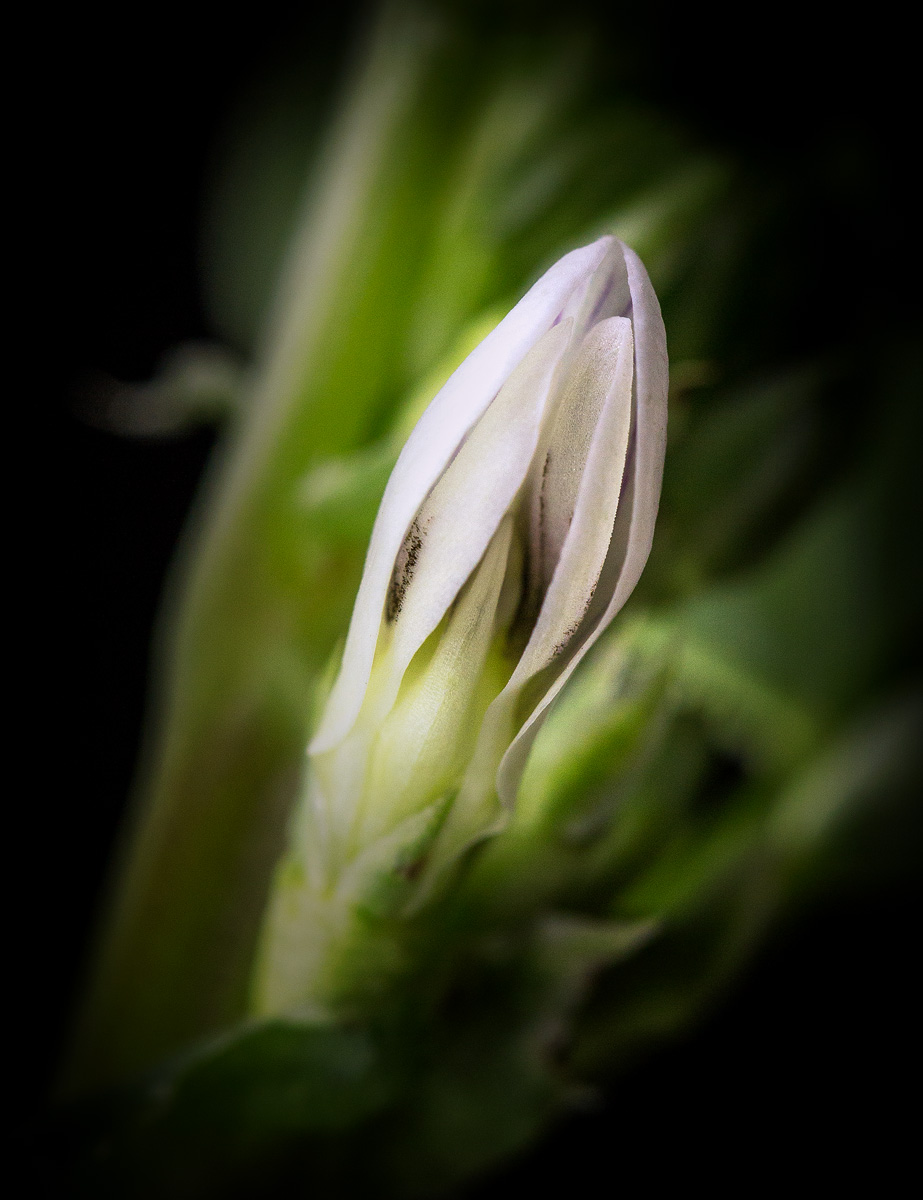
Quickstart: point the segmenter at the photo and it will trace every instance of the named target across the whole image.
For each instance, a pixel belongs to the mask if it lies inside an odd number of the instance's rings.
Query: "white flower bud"
[[[340,668],[311,748],[310,780],[268,914],[257,1003],[267,1013],[302,1006],[321,993],[328,945],[347,936],[351,909],[383,874],[413,867],[417,904],[435,878],[474,841],[500,826],[515,797],[529,749],[553,697],[632,592],[649,554],[660,491],[666,430],[667,362],[664,326],[648,275],[636,254],[615,238],[605,237],[560,259],[458,368],[418,421],[394,468],[377,515]]]

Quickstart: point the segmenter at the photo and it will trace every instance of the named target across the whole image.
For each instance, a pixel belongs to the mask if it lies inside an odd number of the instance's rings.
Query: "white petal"
[[[530,534],[529,587],[533,598],[544,595],[551,578],[572,514],[581,469],[607,389],[597,388],[595,408],[586,403],[587,397],[579,398],[566,418],[559,415],[547,423],[530,484]],[[564,312],[574,317],[574,332],[558,370],[558,377],[565,390],[578,367],[578,359],[587,333],[595,325],[611,317],[631,315],[631,299],[623,247],[616,239],[612,239],[607,253],[584,287],[575,290]],[[559,443],[553,455],[552,471],[559,475],[573,469],[575,477],[570,488],[570,503],[554,506],[556,490],[547,480],[548,452],[555,437]]]
[[[638,581],[650,551],[660,495],[666,442],[668,367],[665,331],[657,299],[643,264],[630,248],[620,243],[624,256],[632,299],[631,313],[634,335],[635,375],[633,394],[633,441],[627,466],[624,493],[619,508],[613,540],[615,550],[625,544],[614,572],[616,576],[610,599],[598,624],[538,703],[506,752],[497,774],[497,790],[505,804],[513,804],[529,750],[548,707],[580,661],[625,603]]]
[[[345,646],[342,664],[310,752],[320,753],[341,741],[356,719],[368,683],[386,597],[395,560],[421,504],[443,472],[459,444],[497,394],[506,379],[540,337],[555,323],[571,295],[586,281],[605,256],[613,240],[606,238],[567,254],[545,273],[488,337],[462,363],[429,406],[406,443],[388,483],[375,524]]]
[[[619,501],[628,446],[632,409],[633,349],[631,324],[626,318],[612,317],[596,325],[585,338],[569,390],[558,413],[558,429],[550,444],[545,475],[546,512],[551,528],[544,540],[554,551],[553,572],[533,631],[508,686],[519,689],[531,677],[554,661],[577,631],[587,613],[609,551]]]
[[[407,551],[399,559],[400,569],[390,586],[389,607],[395,608],[388,669],[389,679],[381,700],[383,714],[393,705],[402,677],[414,654],[434,630],[477,565],[525,479],[536,451],[546,403],[558,360],[570,336],[570,321],[551,327],[512,374],[469,435],[412,522]]]
[[[572,523],[579,493],[583,485],[591,446],[598,431],[604,406],[613,404],[613,380],[620,371],[617,391],[626,427],[631,414],[632,356],[631,324],[626,318],[614,317],[597,325],[583,340],[575,357],[567,384],[550,425],[536,473],[531,516],[531,557],[537,585],[542,596],[546,594]],[[609,479],[618,468],[609,529],[604,533],[607,548],[614,518],[624,454],[618,459],[600,464],[600,469]]]
[[[431,660],[417,678],[407,679],[396,704],[384,722],[376,742],[358,841],[361,846],[381,838],[389,827],[450,788],[473,743],[475,734],[465,737],[470,707],[481,683],[481,674],[495,633],[498,598],[503,587],[512,538],[512,517],[504,517],[484,556],[452,608]]]
[[[600,323],[586,336],[559,411],[561,426],[558,438],[552,437],[551,447],[563,455],[568,425],[575,422],[574,458],[560,478],[561,504],[573,507],[561,554],[531,636],[510,680],[489,707],[459,793],[437,841],[432,858],[434,870],[457,853],[475,836],[483,836],[486,822],[496,818],[494,790],[498,766],[516,733],[515,714],[525,685],[556,658],[581,624],[607,556],[620,493],[631,419],[633,363],[631,325],[625,318],[614,317]],[[580,419],[592,416],[589,439],[581,437]],[[575,488],[569,476],[577,474]]]
[[[587,331],[599,322],[613,316],[630,316],[631,294],[623,243],[612,237],[605,257],[595,271],[586,288],[576,316],[579,337],[584,336]]]

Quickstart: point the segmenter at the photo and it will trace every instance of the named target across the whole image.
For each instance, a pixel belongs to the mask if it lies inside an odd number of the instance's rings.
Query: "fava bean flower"
[[[659,305],[644,267],[632,250],[613,237],[605,237],[558,260],[461,365],[426,409],[400,454],[378,511],[340,666],[310,748],[309,774],[268,910],[255,998],[261,1013],[323,1008],[335,994],[357,909],[393,893],[408,912],[421,905],[469,847],[502,826],[514,803],[530,746],[555,695],[634,590],[650,551],[660,491],[665,443],[667,390],[666,340]],[[388,881],[399,876],[408,886],[389,892]]]

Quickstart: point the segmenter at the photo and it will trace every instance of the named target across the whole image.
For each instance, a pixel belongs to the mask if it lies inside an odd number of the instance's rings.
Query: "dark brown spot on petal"
[[[586,598],[580,619],[572,623],[567,629],[560,640],[556,644],[552,653],[552,660],[558,657],[568,645],[583,624],[588,612],[597,588],[598,580],[592,586]]]
[[[395,621],[402,608],[406,591],[414,573],[423,544],[423,535],[417,520],[414,519],[403,544],[397,556],[387,596],[385,610],[386,621],[390,624]]]
[[[578,629],[580,625],[580,621],[576,621],[567,629],[562,637],[555,646],[552,652],[552,660],[556,658],[563,652]]]
[[[535,532],[535,545],[533,549],[533,559],[531,565],[532,574],[531,579],[533,590],[537,593],[544,587],[545,553],[545,525],[546,503],[545,494],[551,454],[548,450],[544,460],[538,494],[537,528]]]

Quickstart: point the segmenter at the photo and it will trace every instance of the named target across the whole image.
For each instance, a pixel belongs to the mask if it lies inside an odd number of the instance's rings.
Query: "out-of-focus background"
[[[24,829],[8,842],[27,879],[10,919],[18,1012],[16,1092],[27,1115],[42,1101],[62,1046],[86,942],[139,752],[153,633],[167,568],[216,437],[207,426],[161,440],[122,438],[83,419],[87,397],[103,376],[143,382],[176,343],[215,336],[201,287],[203,223],[224,139],[259,80],[309,62],[320,114],[363,17],[353,4],[326,11],[270,1],[236,14],[159,8],[120,17],[69,16],[53,32],[50,53],[36,53],[36,75],[55,100],[35,130],[42,195],[53,200],[30,234],[41,255],[31,382],[20,400],[36,421],[28,511],[38,499],[43,599],[50,601],[35,643],[41,685],[30,706],[29,793],[9,800]],[[752,1172],[793,1170],[806,1152],[816,1173],[830,1155],[871,1167],[883,1155],[902,1156],[911,1129],[901,1090],[917,1040],[919,893],[909,853],[894,871],[841,888],[793,927],[782,928],[725,1004],[685,1040],[638,1064],[602,1106],[564,1124],[531,1158],[511,1165],[473,1194],[490,1196],[515,1183],[578,1188],[600,1170],[617,1182],[620,1143],[643,1157],[649,1185],[729,1170],[729,1148],[749,1154]],[[692,6],[619,4],[585,11],[611,45],[612,76],[627,95],[682,123],[695,141],[738,162],[767,193],[803,178],[802,206],[783,215],[810,257],[810,275],[791,279],[791,352],[821,359],[890,324],[902,349],[920,316],[915,256],[919,222],[907,186],[917,124],[906,32],[880,9],[856,24],[803,5],[711,12]],[[846,388],[841,412],[830,409],[830,450],[863,427],[861,388]],[[919,571],[920,530],[911,508],[888,550],[897,570]],[[907,680],[915,678],[918,640],[907,645]],[[531,6],[518,17],[527,33]]]

